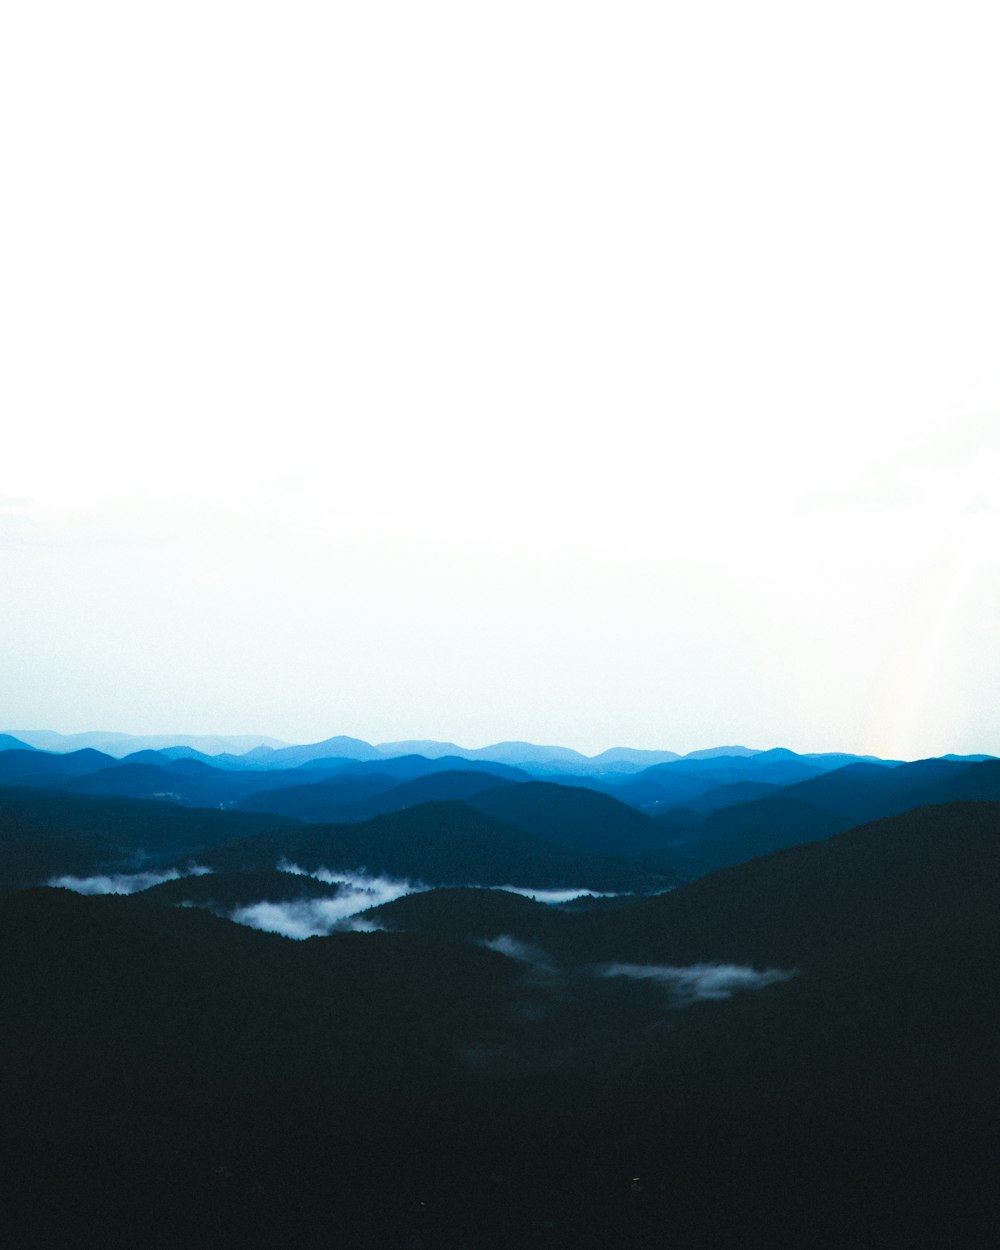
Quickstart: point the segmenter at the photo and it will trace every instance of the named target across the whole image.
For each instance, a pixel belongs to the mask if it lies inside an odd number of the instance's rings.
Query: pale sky
[[[900,756],[1000,750],[1000,160],[1000,14],[992,4],[600,3],[68,3],[10,0],[0,18],[0,422],[0,728],[269,734],[294,742],[347,733],[374,741],[433,736],[476,747],[505,737],[564,743],[592,753],[616,744],[688,750],[724,742]]]

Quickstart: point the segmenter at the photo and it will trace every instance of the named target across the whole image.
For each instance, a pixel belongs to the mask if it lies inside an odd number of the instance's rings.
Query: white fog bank
[[[202,876],[213,872],[208,868],[196,865],[183,872],[173,868],[160,872],[153,871],[133,873],[102,874],[85,877],[66,875],[49,878],[46,882],[47,886],[65,888],[86,895],[112,894],[125,895],[136,893],[160,884],[190,876]]]
[[[380,926],[359,919],[348,925],[344,924],[362,913],[410,894],[425,891],[433,887],[409,880],[332,870],[322,867],[310,870],[284,859],[276,866],[280,872],[309,877],[339,887],[337,896],[327,899],[307,899],[284,902],[263,901],[237,909],[229,914],[234,922],[297,939],[328,935],[336,930],[348,927],[356,931],[371,931]],[[582,887],[557,890],[528,887],[471,885],[467,888],[499,889],[521,895],[543,904],[555,905],[583,897],[605,897],[600,893]]]
[[[237,909],[229,915],[236,923],[298,939],[328,935],[350,918],[364,911],[426,888],[410,881],[333,872],[323,868],[310,873],[297,865],[282,861],[278,870],[294,875],[308,876],[339,887],[337,897],[279,902],[264,901]]]
[[[585,897],[594,898],[618,897],[618,895],[608,892],[600,892],[585,888],[547,889],[538,889],[530,887],[517,887],[510,885],[495,887],[487,887],[517,894],[543,904],[556,905]]]

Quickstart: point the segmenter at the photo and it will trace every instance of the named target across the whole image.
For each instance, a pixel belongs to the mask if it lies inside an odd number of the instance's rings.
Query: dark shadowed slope
[[[704,815],[730,807],[749,802],[772,795],[782,788],[774,784],[756,781],[740,781],[719,786],[688,800],[686,805],[691,811]]]
[[[275,813],[314,823],[335,822],[342,816],[349,821],[358,810],[364,811],[371,800],[398,784],[396,777],[380,770],[375,772],[338,774],[319,781],[303,780],[302,770],[279,775],[297,779],[298,784],[276,786],[254,790],[236,803],[238,810]]]
[[[14,750],[0,753],[0,785],[42,786],[74,793],[157,799],[185,805],[263,811],[317,821],[366,819],[382,810],[397,810],[406,804],[402,800],[381,808],[367,800],[402,781],[450,769],[493,775],[492,785],[507,779],[528,779],[528,774],[504,765],[487,764],[479,769],[465,761],[431,761],[413,757],[387,761],[320,760],[303,767],[269,771],[223,768],[200,758],[185,756],[175,759],[162,751],[144,750],[119,761],[88,750],[60,756],[38,751]],[[463,792],[463,783],[457,783],[457,792]],[[434,796],[433,782],[427,797]]]
[[[37,891],[0,900],[0,959],[5,969],[3,1022],[0,1028],[0,1163],[5,1179],[5,1233],[11,1245],[82,1246],[115,1244],[152,1246],[311,1245],[350,1193],[363,1214],[376,1191],[392,1210],[396,1187],[420,1182],[419,1152],[433,1142],[432,1159],[460,1160],[464,1142],[448,1144],[447,1125],[472,1123],[463,1107],[470,1093],[462,1046],[477,1041],[477,1012],[509,999],[517,967],[490,951],[385,934],[345,935],[320,942],[294,943],[235,926],[201,911],[135,906],[132,901],[81,898],[63,891]],[[304,1236],[302,1200],[311,1210],[321,1194],[322,1219]]]
[[[195,804],[207,806],[212,802],[202,777],[193,778],[171,772],[155,764],[135,762],[122,763],[84,776],[68,779],[61,786],[71,793],[180,801],[182,794],[194,792],[199,800],[209,800]],[[219,777],[225,779],[228,775],[216,769]]]
[[[361,770],[367,767],[377,767],[396,778],[399,783],[444,771],[471,771],[490,774],[504,780],[526,781],[531,779],[531,774],[521,768],[500,762],[487,760],[473,760],[447,755],[429,758],[418,755],[408,755],[387,759],[376,765],[360,765]]]
[[[743,781],[753,781],[785,786],[819,775],[826,770],[822,764],[782,748],[745,755],[701,755],[651,767],[618,787],[616,794],[622,801],[645,810],[651,810],[687,804],[690,800],[721,786]]]
[[[420,803],[450,800],[467,800],[486,791],[493,790],[515,784],[513,779],[501,778],[489,772],[471,768],[464,770],[447,770],[430,774],[404,782],[383,794],[379,800],[385,812],[402,810]]]
[[[242,837],[248,837],[279,826],[290,827],[294,822],[276,816],[182,808],[172,804],[119,798],[85,797],[38,790],[0,788],[0,890],[13,890],[40,883],[55,875],[146,869]]]
[[[67,754],[53,754],[31,748],[0,751],[0,784],[15,784],[44,786],[50,779],[56,781],[63,779],[83,776],[100,770],[117,762],[110,756],[89,748],[83,749]]]
[[[1000,761],[970,763],[934,759],[891,767],[867,763],[855,763],[800,783],[775,790],[764,798],[720,808],[700,818],[694,808],[714,803],[714,796],[739,789],[739,784],[692,799],[686,809],[671,809],[654,818],[671,853],[687,855],[690,877],[800,843],[822,839],[861,823],[927,805],[966,800],[1000,801]]]
[[[890,769],[878,765],[855,764],[790,787],[788,792],[790,796],[841,812],[853,822],[876,819],[928,804],[968,799],[1000,800],[1000,761],[975,762],[929,759],[900,765]]]
[[[544,960],[553,957],[571,960],[577,937],[587,929],[586,912],[567,905],[554,905],[536,901],[504,890],[464,889],[451,888],[426,891],[405,896],[362,913],[363,921],[391,930],[410,932],[461,942],[484,942],[507,937],[528,946],[527,957],[537,954]],[[516,951],[515,947],[505,946],[506,951]]]
[[[628,854],[659,841],[658,828],[649,818],[606,794],[587,789],[536,781],[519,785],[484,791],[469,800],[471,806],[495,818],[554,844],[602,854]]]
[[[782,790],[772,795],[749,802],[720,809],[693,821],[675,823],[676,811],[654,821],[667,835],[667,862],[673,865],[680,856],[687,865],[687,876],[693,877],[801,843],[824,839],[851,827],[855,822],[843,815],[791,797],[787,791]],[[645,853],[650,862],[656,862],[658,853],[652,850]]]
[[[213,850],[200,857],[206,865],[228,870],[274,867],[283,858],[312,871],[321,868],[402,877],[437,885],[504,884],[543,888],[586,888],[611,891],[657,889],[672,881],[639,864],[556,846],[503,823],[458,801],[425,804],[359,824],[298,826]]]
[[[449,768],[450,761],[421,761],[399,770],[405,774],[412,768],[412,774],[403,781],[379,765],[379,771],[341,775],[305,785],[258,791],[247,796],[237,805],[243,810],[272,811],[315,823],[351,823],[365,820],[424,802],[466,798],[488,788],[527,776],[499,765],[496,772],[484,771],[470,766]],[[385,761],[387,770],[397,761]]]
[[[295,943],[242,929],[199,911],[35,890],[0,900],[0,959],[6,975],[0,1039],[0,1167],[9,1185],[3,1220],[10,1245],[107,1245],[109,1211],[117,1244],[164,1247],[285,1245],[567,1250],[782,1247],[992,1246],[1000,1207],[1000,1047],[996,968],[1000,944],[1000,805],[971,803],[919,810],[716,873],[667,895],[554,918],[551,929],[573,927],[572,968],[562,972],[476,947],[408,933],[344,935]],[[726,998],[680,1003],[661,972],[639,978],[614,964],[693,965],[716,961],[797,970],[790,979]],[[542,911],[516,898],[451,890],[395,903],[384,915],[435,902],[436,925],[500,927],[541,933]]]
[[[615,958],[680,964],[701,960],[790,966],[810,959],[814,951],[869,941],[874,932],[912,927],[931,933],[1000,920],[1000,803],[956,803],[917,809],[817,841],[723,869],[656,898],[635,901],[619,912],[593,919],[593,951],[615,951]]]
[[[879,940],[875,936],[917,930],[940,937],[945,931],[1000,923],[1000,804],[970,802],[923,808],[722,869],[655,897],[592,901],[553,908],[514,896],[471,890],[440,890],[399,899],[365,914],[390,926],[475,940],[503,934],[537,944],[561,960],[580,965],[602,960],[680,965],[711,962],[788,967],[808,965],[815,957]]]
[[[237,908],[250,906],[263,902],[296,902],[309,899],[336,898],[341,891],[336,884],[322,882],[311,876],[278,871],[252,870],[240,872],[215,872],[204,875],[191,875],[165,882],[129,896],[134,905],[182,905],[202,907],[227,915]]]

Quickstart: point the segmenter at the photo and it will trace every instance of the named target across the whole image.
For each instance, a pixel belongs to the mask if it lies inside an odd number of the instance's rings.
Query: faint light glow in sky
[[[1000,464],[1000,175],[996,153],[1000,16],[987,4],[666,4],[175,4],[13,2],[0,19],[0,148],[8,189],[1,205],[0,701],[5,727],[268,733],[298,742],[345,732],[377,741],[432,736],[475,745],[510,736],[596,749],[616,744],[691,749],[722,741],[903,755],[1000,749],[998,474]]]

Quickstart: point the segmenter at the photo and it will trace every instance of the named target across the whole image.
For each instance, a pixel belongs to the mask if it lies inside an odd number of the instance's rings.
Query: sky
[[[996,486],[1000,464],[1000,16],[992,4],[936,3],[424,3],[8,3],[0,15],[0,151],[7,189],[0,204],[0,728],[268,734],[297,743],[344,733],[375,741],[438,737],[472,747],[511,737],[599,751],[616,744],[688,751],[725,742],[902,757],[1000,750],[1000,514]]]

